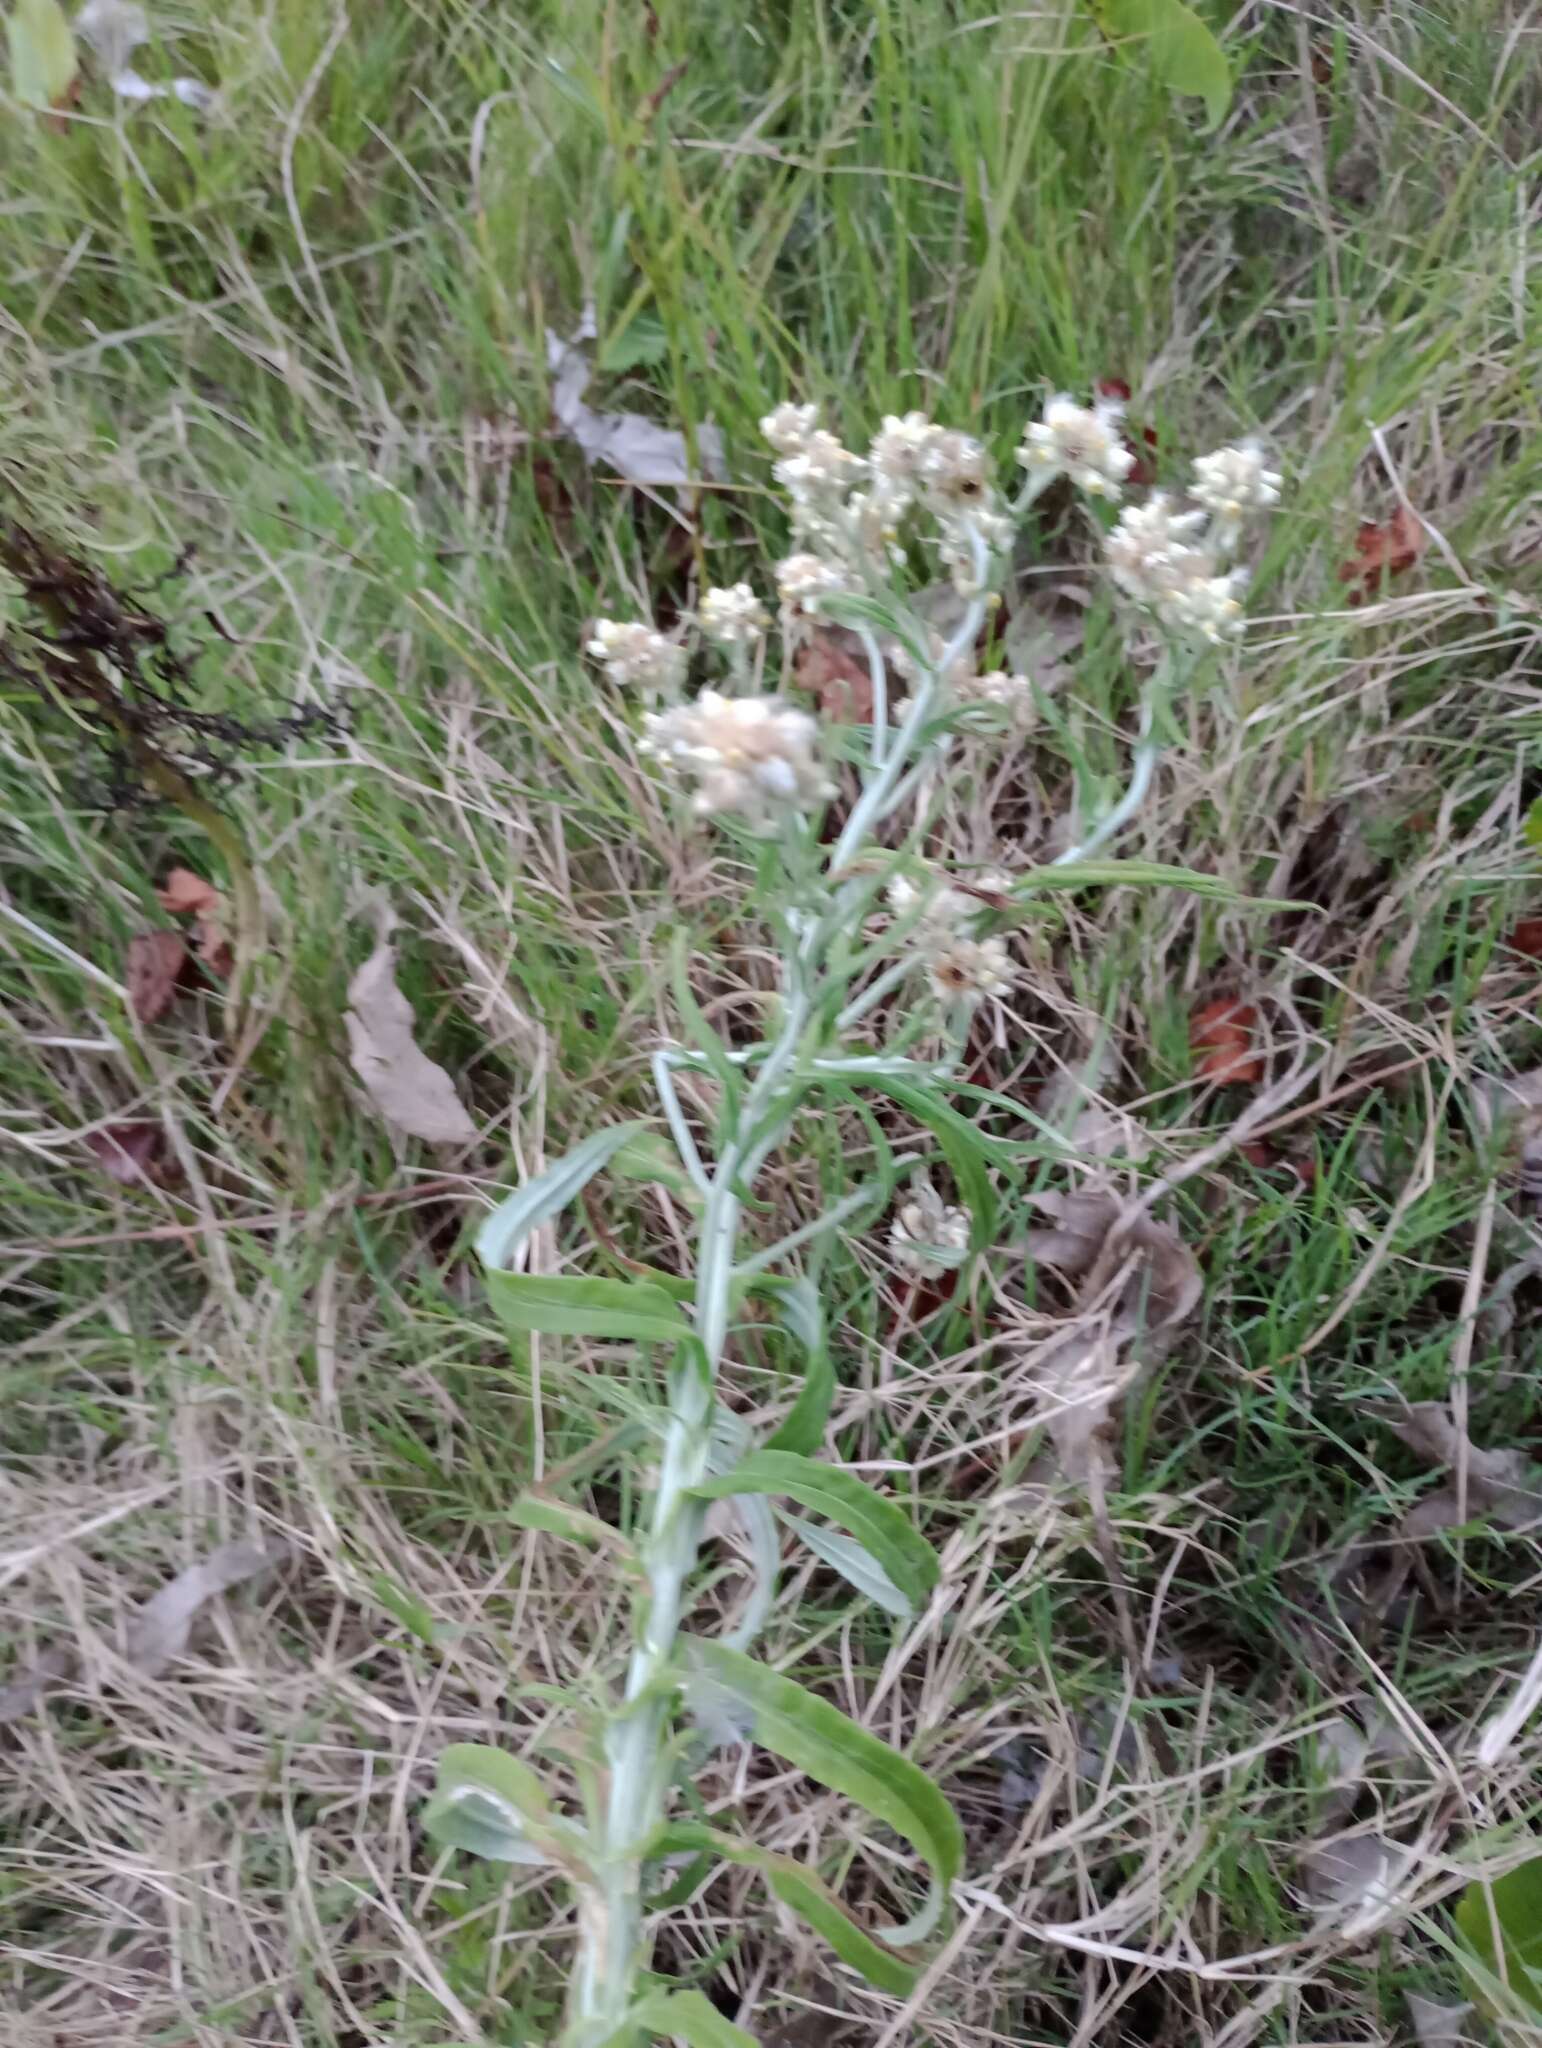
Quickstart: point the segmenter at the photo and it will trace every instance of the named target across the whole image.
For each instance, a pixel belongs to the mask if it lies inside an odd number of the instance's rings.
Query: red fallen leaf
[[[122,1185],[134,1185],[152,1180],[152,1168],[159,1157],[164,1133],[161,1125],[153,1122],[127,1121],[108,1125],[85,1134],[84,1142],[108,1177]]]
[[[226,926],[226,908],[223,892],[187,868],[174,867],[156,892],[158,900],[169,913],[193,916],[198,956],[214,975],[227,979],[234,968],[234,954]]]
[[[171,1008],[189,962],[188,948],[181,933],[168,928],[135,934],[128,944],[125,976],[131,1010],[139,1021],[148,1025],[157,1021]]]
[[[1191,1017],[1190,1042],[1198,1076],[1224,1084],[1255,1084],[1263,1078],[1265,1064],[1253,1049],[1253,1033],[1258,1021],[1257,1008],[1234,999],[1221,999],[1196,1010]]]
[[[1266,1140],[1252,1140],[1242,1144],[1238,1148],[1240,1155],[1251,1164],[1261,1170],[1266,1170],[1277,1163],[1277,1155]]]
[[[1385,578],[1404,573],[1415,564],[1428,545],[1429,534],[1415,515],[1401,503],[1385,523],[1365,522],[1358,527],[1355,543],[1355,558],[1339,567],[1338,579],[1352,586],[1347,601],[1354,606],[1377,592]]]
[[[200,915],[217,913],[223,909],[223,895],[217,887],[186,868],[174,867],[169,872],[164,883],[156,889],[157,898],[164,910],[177,915]]]
[[[1542,915],[1518,920],[1503,942],[1511,949],[1533,959],[1542,959]]]
[[[864,724],[873,716],[873,686],[868,664],[855,635],[843,628],[813,624],[794,661],[795,683],[815,697],[823,717],[837,724]]]

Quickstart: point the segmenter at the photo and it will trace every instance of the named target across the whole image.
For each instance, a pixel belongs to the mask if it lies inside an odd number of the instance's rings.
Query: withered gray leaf
[[[383,1117],[401,1131],[431,1143],[464,1144],[476,1138],[476,1128],[459,1099],[447,1072],[420,1050],[414,1039],[415,1014],[395,981],[395,949],[383,931],[375,950],[351,980],[345,1022],[349,1033],[351,1065]]]
[[[727,473],[721,433],[709,424],[696,429],[699,466],[693,469],[685,436],[634,412],[596,412],[584,397],[592,376],[592,363],[578,344],[592,329],[587,318],[573,341],[565,342],[551,332],[547,333],[548,368],[552,371],[551,404],[558,425],[577,443],[590,467],[607,467],[634,484],[658,487],[689,484],[705,476],[720,479]]]

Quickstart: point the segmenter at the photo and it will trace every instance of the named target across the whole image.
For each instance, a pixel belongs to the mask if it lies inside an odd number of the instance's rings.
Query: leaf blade
[[[532,1333],[675,1343],[691,1331],[671,1296],[653,1283],[563,1275],[534,1275],[495,1271],[485,1276],[489,1299],[506,1331],[522,1336]]]
[[[473,1245],[484,1266],[493,1272],[505,1268],[536,1227],[564,1209],[599,1171],[649,1128],[642,1120],[633,1120],[595,1133],[516,1190],[485,1218],[476,1234]]]
[[[916,1607],[923,1606],[940,1576],[936,1556],[902,1509],[848,1472],[787,1451],[767,1449],[752,1454],[729,1473],[693,1489],[699,1498],[719,1499],[742,1493],[783,1495],[837,1523],[873,1557],[896,1589]]]
[[[929,1935],[944,1918],[950,1888],[963,1859],[962,1829],[951,1805],[934,1781],[917,1766],[797,1683],[722,1644],[703,1641],[692,1646],[700,1670],[708,1680],[754,1716],[754,1739],[818,1782],[850,1798],[906,1839],[924,1860],[930,1873],[929,1897],[920,1911],[900,1927],[882,1930],[879,1937],[890,1947],[904,1947]]]

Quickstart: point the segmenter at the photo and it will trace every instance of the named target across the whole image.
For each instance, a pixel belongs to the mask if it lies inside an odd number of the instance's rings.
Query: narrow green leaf
[[[769,1449],[754,1453],[729,1473],[693,1489],[699,1498],[716,1499],[736,1494],[762,1494],[789,1498],[833,1521],[857,1539],[911,1606],[922,1606],[939,1578],[936,1556],[902,1509],[848,1472],[790,1452]]]
[[[776,1321],[804,1351],[805,1367],[802,1385],[790,1411],[770,1438],[766,1448],[809,1455],[821,1447],[838,1382],[826,1337],[823,1304],[816,1283],[806,1275],[790,1279],[779,1278],[759,1283],[768,1291]]]
[[[13,94],[21,104],[46,111],[63,103],[76,76],[78,61],[74,35],[59,0],[15,0],[7,23]]]
[[[804,1545],[865,1597],[899,1620],[908,1622],[915,1614],[915,1603],[896,1586],[872,1554],[856,1539],[800,1517],[788,1515],[783,1518]]]
[[[517,1497],[507,1512],[508,1519],[518,1526],[551,1534],[584,1545],[618,1545],[624,1549],[628,1547],[619,1532],[599,1518],[570,1504],[533,1492],[527,1492]]]
[[[1456,1930],[1477,1964],[1466,1972],[1475,1999],[1487,2012],[1498,2013],[1501,1997],[1494,1979],[1507,1986],[1512,1998],[1542,2015],[1542,1856],[1535,1856],[1495,1880],[1471,1882],[1462,1895],[1455,1910]]]
[[[695,1048],[702,1053],[725,1092],[725,1105],[736,1104],[741,1088],[742,1076],[729,1059],[723,1042],[702,1011],[691,986],[689,970],[692,956],[690,935],[683,926],[674,932],[671,951],[671,982],[676,1008]]]
[[[995,1242],[997,1203],[987,1170],[988,1163],[1013,1161],[1016,1149],[990,1137],[949,1105],[937,1091],[913,1082],[875,1074],[863,1077],[870,1087],[891,1097],[934,1132],[971,1219],[970,1251],[979,1252]],[[959,1288],[967,1285],[967,1273],[960,1272]]]
[[[687,2043],[689,2048],[757,2048],[755,2038],[722,2016],[702,1993],[695,1991],[657,1991],[648,1992],[632,2009],[621,2027],[599,2044],[599,2048],[619,2048],[629,2042],[640,2028],[656,2039],[674,2039]]]
[[[1211,130],[1223,119],[1233,94],[1230,69],[1220,43],[1198,15],[1181,0],[1091,0],[1092,10],[1104,35],[1111,41],[1139,43],[1130,53],[1146,65],[1158,81],[1176,93],[1200,97],[1205,100]]]
[[[673,1146],[662,1133],[647,1127],[635,1127],[637,1134],[627,1139],[609,1160],[609,1170],[613,1177],[665,1186],[693,1213],[703,1208],[703,1197],[680,1163]]]
[[[1105,858],[1080,861],[1061,867],[1048,866],[1019,871],[1012,879],[1011,895],[1014,902],[1037,893],[1066,893],[1086,887],[1115,887],[1122,886],[1175,888],[1237,906],[1271,912],[1311,907],[1286,900],[1254,898],[1238,891],[1221,878],[1181,866],[1131,859]]]
[[[506,1267],[534,1229],[566,1207],[598,1172],[624,1148],[651,1134],[645,1122],[632,1121],[597,1132],[514,1192],[483,1221],[474,1240],[477,1253],[485,1268],[495,1271]]]
[[[1542,850],[1542,798],[1538,798],[1529,807],[1522,825],[1522,835],[1526,843],[1535,850]]]
[[[962,1832],[955,1813],[938,1786],[921,1769],[802,1686],[722,1644],[703,1641],[692,1645],[700,1672],[728,1699],[753,1714],[755,1740],[827,1788],[849,1797],[912,1844],[932,1874],[929,1897],[921,1911],[901,1927],[881,1932],[890,1946],[903,1946],[928,1936],[942,1920],[962,1857]]]
[[[765,1850],[730,1833],[697,1823],[673,1823],[658,1845],[660,1855],[688,1848],[714,1853],[725,1861],[761,1872],[774,1895],[820,1934],[839,1957],[876,1986],[896,1996],[907,1996],[920,1975],[918,1965],[877,1942],[823,1880],[789,1856]],[[706,1873],[693,1866],[698,1885]]]
[[[668,1293],[650,1282],[569,1276],[546,1276],[493,1271],[486,1276],[489,1299],[506,1330],[522,1334],[532,1332],[673,1343],[689,1333],[689,1325]]]

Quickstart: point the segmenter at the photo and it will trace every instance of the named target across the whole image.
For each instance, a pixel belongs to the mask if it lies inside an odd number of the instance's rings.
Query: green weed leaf
[[[1469,1884],[1454,1911],[1458,1933],[1477,1964],[1466,1972],[1474,1997],[1485,2010],[1498,2012],[1501,1995],[1492,1980],[1505,1984],[1512,1998],[1542,2015],[1542,1858],[1539,1854],[1497,1879]]]
[[[46,111],[63,103],[76,77],[78,62],[74,35],[59,0],[15,0],[7,25],[13,94],[21,104]]]
[[[461,1849],[493,1861],[532,1865],[552,1863],[556,1832],[564,1825],[554,1816],[536,1775],[512,1756],[486,1745],[456,1744],[446,1749],[440,1759],[436,1790],[423,1815],[426,1830],[440,1845]]]
[[[509,1333],[536,1333],[674,1343],[689,1334],[689,1326],[670,1295],[654,1283],[571,1276],[532,1275],[493,1271],[486,1276],[489,1299],[503,1326]]]
[[[912,1609],[924,1605],[939,1576],[935,1553],[915,1529],[904,1511],[848,1472],[793,1453],[768,1449],[753,1454],[730,1472],[695,1489],[699,1498],[716,1499],[738,1494],[761,1494],[789,1498],[836,1523],[854,1537]]]
[[[1201,19],[1183,0],[1089,0],[1090,8],[1104,36],[1112,42],[1139,45],[1129,53],[1147,66],[1155,78],[1174,92],[1203,98],[1206,104],[1209,130],[1217,127],[1227,112],[1233,91],[1230,69],[1220,43]]]
[[[837,1383],[827,1341],[822,1301],[816,1283],[806,1276],[760,1280],[756,1285],[768,1293],[776,1321],[803,1350],[806,1362],[803,1383],[790,1411],[768,1441],[767,1449],[810,1455],[822,1445]]]
[[[695,1991],[655,1991],[647,1993],[632,2009],[622,2026],[596,2045],[601,2048],[629,2048],[639,2029],[652,2038],[671,2038],[686,2042],[689,2048],[757,2048],[755,2038],[722,2016],[702,1993]]]
[[[651,1134],[643,1121],[631,1121],[594,1134],[508,1197],[482,1222],[475,1239],[475,1249],[484,1266],[492,1273],[506,1267],[533,1230],[566,1207],[596,1173],[624,1149]]]
[[[837,1530],[794,1516],[785,1516],[786,1522],[804,1545],[862,1595],[899,1620],[908,1621],[915,1613],[915,1604],[893,1582],[881,1565],[861,1543]]]
[[[905,1997],[913,1989],[919,1973],[918,1965],[877,1942],[824,1881],[788,1856],[766,1850],[723,1831],[695,1823],[671,1825],[658,1847],[661,1855],[692,1849],[715,1854],[724,1861],[761,1872],[774,1896],[822,1936],[839,1957],[875,1985],[895,1996]]]
[[[927,1937],[940,1923],[947,1909],[948,1893],[962,1859],[962,1832],[955,1813],[938,1786],[921,1769],[802,1686],[725,1645],[703,1641],[692,1645],[699,1671],[730,1703],[752,1714],[754,1737],[760,1744],[828,1788],[849,1797],[912,1844],[930,1869],[930,1894],[921,1911],[901,1927],[883,1931],[882,1939],[892,1946],[904,1946]]]

